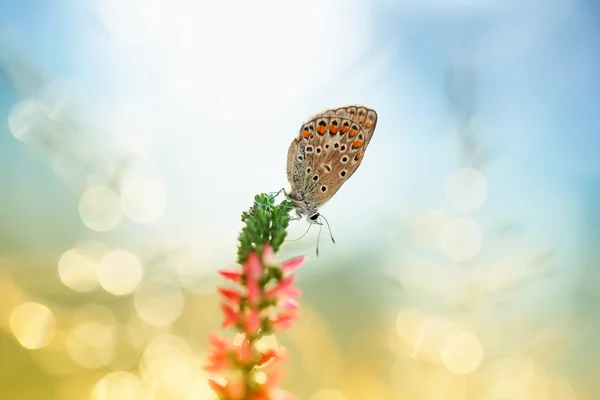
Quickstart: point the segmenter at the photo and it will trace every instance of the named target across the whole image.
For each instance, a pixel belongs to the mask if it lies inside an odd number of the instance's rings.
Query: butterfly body
[[[303,124],[298,135],[291,143],[288,151],[287,166],[287,174],[291,187],[291,192],[287,196],[288,200],[293,204],[299,217],[306,215],[308,223],[318,223],[320,208],[334,196],[341,187],[354,173],[361,163],[376,126],[377,120],[377,113],[372,109],[362,106],[348,106],[335,109],[325,110],[311,117],[309,121]]]

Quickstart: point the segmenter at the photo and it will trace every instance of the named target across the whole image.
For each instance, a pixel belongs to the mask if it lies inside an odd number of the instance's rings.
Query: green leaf
[[[238,251],[238,263],[243,264],[252,250],[261,251],[265,244],[270,244],[276,253],[283,243],[287,234],[286,230],[290,221],[289,213],[294,209],[292,203],[286,200],[277,205],[274,204],[275,198],[268,194],[262,193],[254,197],[254,203],[250,209],[242,213],[241,219],[245,224],[238,238],[239,242]]]

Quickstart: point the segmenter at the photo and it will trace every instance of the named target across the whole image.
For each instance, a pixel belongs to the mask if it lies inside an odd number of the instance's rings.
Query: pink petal
[[[276,369],[271,369],[271,370],[267,372],[267,380],[265,384],[267,386],[273,388],[275,388],[281,384],[281,383],[284,379],[284,373],[282,370]]]
[[[226,388],[226,392],[228,396],[227,399],[232,400],[240,400],[244,398],[244,391],[245,393],[244,383],[239,379],[232,379],[227,383]]]
[[[304,256],[300,256],[288,260],[283,262],[280,266],[281,271],[282,270],[284,274],[290,274],[294,272],[297,268],[301,266],[304,261]]]
[[[235,310],[232,306],[225,303],[221,305],[222,311],[223,311],[225,315],[225,319],[222,324],[222,327],[225,328],[229,326],[237,324],[239,320],[240,316],[239,312]]]
[[[255,309],[251,309],[248,314],[246,318],[246,323],[245,328],[246,334],[252,336],[257,334],[261,326],[259,311]]]
[[[248,299],[249,303],[253,306],[257,305],[260,301],[261,297],[261,292],[260,287],[258,283],[255,279],[249,279],[247,284],[248,288]]]
[[[298,288],[294,287],[289,287],[287,290],[280,294],[281,297],[297,298],[298,297],[302,294],[302,290]]]
[[[253,250],[249,255],[244,265],[244,269],[246,276],[248,280],[258,280],[262,273],[262,267],[258,258],[257,254]]]
[[[241,364],[247,364],[252,358],[252,348],[249,341],[246,339],[244,339],[238,351],[238,359]]]
[[[282,314],[271,320],[271,322],[276,330],[284,330],[290,328],[293,324],[293,322],[297,319],[297,315],[293,314]]]
[[[214,348],[218,351],[227,351],[230,347],[229,343],[223,338],[215,334],[211,334],[209,337],[209,341]]]
[[[243,275],[244,274],[240,271],[222,270],[220,270],[219,273],[223,277],[236,283],[241,283],[241,279]]]
[[[218,291],[227,299],[235,303],[239,303],[240,301],[243,297],[241,293],[234,289],[218,287]]]
[[[285,278],[281,280],[278,284],[267,291],[266,294],[269,297],[276,297],[281,295],[293,285],[295,281],[295,276],[290,276],[292,277]]]
[[[277,361],[287,359],[288,355],[287,351],[283,348],[280,347],[278,350],[271,349],[267,349],[262,355],[257,365],[261,366],[273,360],[273,361]]]
[[[276,264],[275,259],[274,252],[272,248],[269,244],[266,244],[263,249],[262,258],[263,265],[271,266]]]
[[[220,384],[214,380],[212,379],[208,379],[208,383],[211,388],[217,395],[221,396],[226,395],[226,393],[225,386]]]
[[[279,307],[280,307],[285,310],[292,311],[294,311],[300,308],[300,306],[295,300],[291,298],[287,298],[279,303]]]

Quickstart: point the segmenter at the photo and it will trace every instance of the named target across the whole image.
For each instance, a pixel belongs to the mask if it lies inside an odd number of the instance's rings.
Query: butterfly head
[[[293,204],[295,210],[299,217],[306,215],[306,219],[309,223],[313,224],[318,222],[320,215],[318,211],[318,205],[314,203],[310,202],[305,199],[305,195],[296,191],[292,191],[292,192],[286,195],[287,199]]]
[[[306,219],[308,220],[306,221],[312,224],[320,224],[318,221],[320,216],[319,212],[314,212],[316,213],[310,214],[308,215]]]

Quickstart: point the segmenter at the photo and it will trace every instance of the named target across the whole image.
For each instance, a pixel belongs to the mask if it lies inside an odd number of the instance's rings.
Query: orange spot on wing
[[[362,141],[357,139],[353,142],[352,147],[352,148],[356,149],[360,147],[362,145]]]
[[[342,134],[346,132],[349,128],[346,126],[342,126],[341,128],[340,126],[340,131]]]
[[[329,129],[330,133],[335,134],[338,132],[338,127],[334,125],[330,125]]]
[[[319,125],[317,128],[317,132],[321,135],[324,135],[326,132],[326,128],[323,126]]]
[[[361,123],[363,122],[365,118],[363,117],[365,116],[359,116],[358,118],[358,122]]]
[[[350,129],[349,133],[349,137],[353,137],[356,136],[357,132],[356,130],[352,129]]]
[[[354,159],[357,160],[359,160],[361,158],[361,154],[360,149],[356,154]]]
[[[304,137],[304,138],[308,139],[309,135],[309,132],[305,131],[303,135]]]
[[[303,136],[303,133],[301,132],[298,137],[298,140],[302,140]]]
[[[309,132],[309,137],[311,138],[315,137],[314,136],[313,132]]]
[[[368,128],[372,127],[373,123],[372,121],[368,121],[365,123],[365,127]]]

